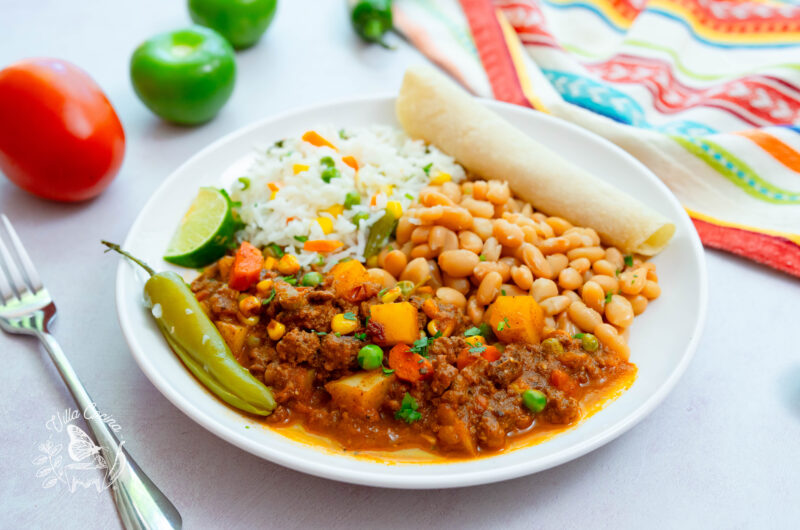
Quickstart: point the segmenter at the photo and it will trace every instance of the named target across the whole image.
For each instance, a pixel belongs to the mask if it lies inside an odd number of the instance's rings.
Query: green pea
[[[522,392],[522,399],[523,403],[527,409],[534,413],[538,413],[545,409],[547,402],[547,398],[543,392],[537,390],[529,389]]]
[[[372,344],[364,346],[360,349],[357,356],[357,360],[360,367],[366,370],[371,370],[379,368],[382,364],[383,360],[383,351],[379,346]]]
[[[322,171],[321,175],[321,179],[326,183],[330,183],[332,179],[341,177],[339,170],[334,167],[328,167]]]
[[[356,214],[356,215],[352,217],[351,222],[357,226],[359,225],[359,221],[368,219],[369,218],[369,214],[365,212],[361,212]]]
[[[354,205],[359,205],[361,202],[361,197],[359,193],[354,191],[352,192],[348,192],[345,197],[344,206],[345,209],[350,209]]]
[[[557,338],[551,337],[552,338],[545,339],[542,343],[542,347],[546,353],[553,354],[559,354],[564,352],[563,346]]]
[[[594,352],[598,350],[599,346],[599,342],[596,336],[589,333],[585,333],[581,338],[581,344],[583,349],[589,352]]]
[[[301,283],[304,286],[315,286],[319,284],[323,281],[323,275],[318,272],[307,272],[303,277]]]
[[[401,281],[396,284],[400,291],[403,296],[408,296],[414,289],[414,284],[409,281]]]

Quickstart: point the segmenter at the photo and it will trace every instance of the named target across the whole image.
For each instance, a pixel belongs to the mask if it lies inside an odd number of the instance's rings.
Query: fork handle
[[[182,519],[176,508],[139,467],[122,446],[112,431],[103,420],[99,411],[81,382],[60,346],[52,335],[46,332],[40,332],[36,334],[42,342],[79,407],[91,432],[96,440],[111,471],[115,464],[123,466],[113,471],[120,471],[111,485],[114,499],[124,527],[128,529],[179,529],[182,525]]]

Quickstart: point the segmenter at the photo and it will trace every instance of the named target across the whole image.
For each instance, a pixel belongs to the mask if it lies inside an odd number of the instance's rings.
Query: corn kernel
[[[282,274],[287,275],[292,275],[298,272],[300,268],[299,262],[295,256],[291,254],[284,254],[284,256],[278,261],[277,266],[278,271]]]
[[[264,270],[271,270],[277,265],[277,261],[274,257],[270,256],[269,256],[265,258],[265,259],[263,267]]]
[[[273,279],[266,279],[259,282],[256,286],[257,291],[259,295],[264,296],[268,296],[271,292],[273,285]],[[269,258],[272,259],[274,258]]]
[[[351,313],[351,315],[354,317],[350,319],[345,317],[345,314],[339,313],[334,316],[331,323],[331,329],[333,333],[348,334],[354,332],[359,327],[359,323],[357,317]]]
[[[239,303],[239,308],[242,313],[246,315],[255,312],[255,310],[261,306],[261,303],[257,297],[251,295],[243,298]]]
[[[390,289],[384,293],[381,297],[381,303],[391,303],[398,299],[401,295],[401,290],[397,287],[393,287],[395,288]]]
[[[382,192],[388,197],[392,195],[394,190],[394,186],[392,185],[385,185],[381,187],[381,192]]]
[[[309,170],[309,166],[304,164],[294,164],[293,167],[293,174],[296,175],[302,172]]]
[[[240,315],[238,317],[240,322],[245,325],[249,327],[253,327],[259,323],[260,317],[256,315],[248,317],[244,317]]]
[[[398,201],[388,201],[386,205],[386,210],[392,213],[395,218],[398,219],[402,216],[403,210],[401,203]]]
[[[430,320],[427,326],[428,333],[432,336],[436,334],[439,330],[438,326],[435,320]]]
[[[443,328],[440,323],[435,320],[430,320],[427,326],[427,330],[432,337],[437,335],[446,337],[450,336],[453,330],[453,324],[450,320]]]
[[[444,183],[452,180],[451,174],[443,172],[438,172],[430,181],[430,185],[440,185]]]
[[[340,204],[336,204],[322,211],[330,214],[334,217],[337,217],[342,214],[344,210],[344,206]]]
[[[270,322],[267,327],[267,332],[270,339],[274,341],[278,341],[285,333],[286,329],[285,325],[273,319]]]
[[[485,344],[485,339],[482,335],[477,335],[475,336],[466,337],[465,340],[471,347],[475,347],[476,346]]]
[[[374,255],[369,258],[367,258],[366,263],[367,267],[371,268],[375,268],[378,267],[378,255]]]
[[[333,232],[333,223],[331,219],[326,217],[318,217],[316,220],[325,235],[329,234]]]

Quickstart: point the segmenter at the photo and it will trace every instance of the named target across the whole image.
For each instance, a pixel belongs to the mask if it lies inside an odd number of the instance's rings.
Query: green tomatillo
[[[214,29],[222,35],[237,49],[243,49],[254,45],[261,37],[272,21],[276,10],[277,0],[189,0],[188,7],[191,18],[196,23]]]
[[[215,116],[231,96],[234,87],[236,72],[234,53],[229,43],[215,31],[198,26],[161,34],[146,41],[135,50],[130,62],[130,75],[135,92],[148,108],[163,119],[179,124],[192,125],[206,122]]]

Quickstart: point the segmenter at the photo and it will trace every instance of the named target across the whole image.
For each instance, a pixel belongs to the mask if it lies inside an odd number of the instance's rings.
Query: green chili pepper
[[[374,255],[377,255],[388,243],[390,237],[396,226],[398,220],[391,211],[387,210],[384,215],[371,226],[365,246],[364,257],[368,259]]]
[[[208,317],[181,276],[174,272],[156,272],[144,263],[122,250],[118,245],[104,241],[104,245],[130,259],[148,272],[150,277],[145,284],[144,295],[159,328],[174,352],[199,381],[222,400],[234,407],[250,413],[265,416],[270,414],[276,405],[271,390],[258,380],[246,369],[238,363],[217,329]]]
[[[393,28],[392,17],[391,0],[351,0],[351,22],[356,32],[365,42],[376,43],[386,48],[391,49],[393,48],[383,41],[384,34]]]

